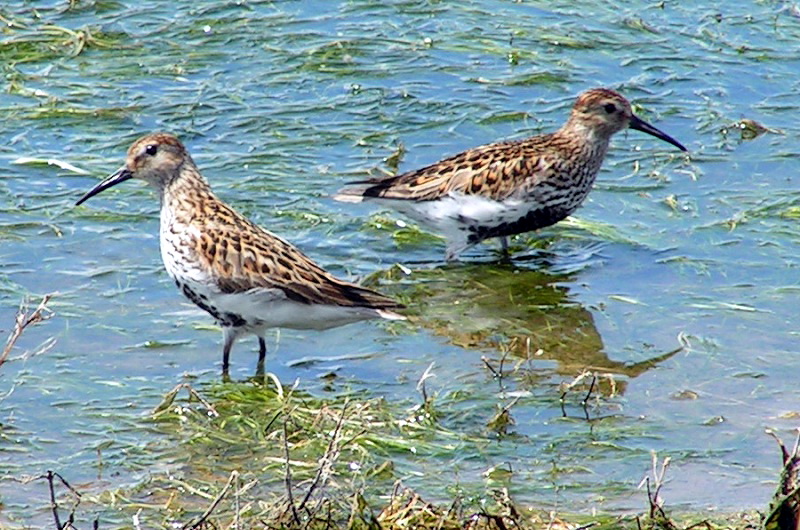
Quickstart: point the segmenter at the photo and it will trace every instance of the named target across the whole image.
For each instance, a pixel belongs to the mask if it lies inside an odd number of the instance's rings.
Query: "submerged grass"
[[[676,520],[670,517],[659,494],[669,460],[660,465],[653,456],[653,469],[641,515],[616,516],[609,514],[583,516],[569,513],[569,508],[556,511],[521,505],[512,498],[501,477],[512,469],[496,469],[486,472],[491,478],[483,491],[467,495],[455,485],[451,498],[429,501],[405,484],[398,465],[409,452],[441,451],[452,454],[462,449],[458,443],[467,437],[447,430],[423,411],[441,405],[427,395],[423,404],[407,408],[355,392],[343,392],[323,399],[281,384],[273,374],[266,374],[241,383],[219,383],[197,390],[186,384],[177,385],[149,415],[151,426],[177,441],[169,471],[152,471],[139,485],[98,492],[83,492],[61,479],[61,487],[51,473],[40,478],[49,480],[54,499],[53,513],[56,520],[69,518],[73,528],[88,528],[91,519],[96,528],[131,526],[135,528],[212,528],[403,529],[573,529],[578,528],[623,529],[755,528],[759,515],[752,513],[713,520],[695,515]]]
[[[75,57],[92,48],[101,49],[121,48],[127,36],[120,33],[107,32],[88,26],[75,30],[59,25],[44,23],[34,23],[4,16],[0,12],[0,21],[4,21],[3,37],[0,41],[0,57],[7,68],[12,68],[19,64],[32,63],[51,60],[62,57]]]
[[[325,400],[282,385],[274,375],[268,374],[248,382],[214,384],[199,392],[186,385],[177,386],[151,414],[152,427],[182,441],[172,457],[180,473],[154,474],[140,486],[82,497],[84,505],[116,506],[122,518],[135,517],[144,526],[169,526],[203,516],[211,499],[227,489],[227,498],[219,502],[210,521],[223,527],[236,518],[271,527],[342,528],[375,528],[378,521],[418,521],[411,527],[423,527],[420,521],[446,520],[454,515],[428,504],[395,482],[400,478],[395,465],[416,454],[451,454],[464,449],[464,444],[480,442],[442,427],[431,415],[432,404],[427,398],[422,405],[401,408],[380,398],[365,398],[361,392],[344,392]],[[383,504],[382,494],[393,492],[385,508],[375,511],[370,505]],[[176,400],[182,388],[189,389],[190,400]]]

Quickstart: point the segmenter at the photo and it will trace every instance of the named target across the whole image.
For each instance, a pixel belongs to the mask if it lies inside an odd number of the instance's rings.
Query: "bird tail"
[[[361,203],[364,199],[364,193],[368,186],[355,186],[353,187],[344,188],[331,197],[336,201],[348,203]]]
[[[380,317],[389,320],[398,321],[402,321],[407,320],[407,317],[398,313],[392,311],[380,309],[376,311]]]

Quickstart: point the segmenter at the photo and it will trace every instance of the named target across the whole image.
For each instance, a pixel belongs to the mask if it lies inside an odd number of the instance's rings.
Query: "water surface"
[[[668,505],[691,510],[765,508],[774,487],[780,457],[765,427],[789,439],[798,414],[796,299],[800,287],[797,116],[800,22],[797,6],[780,2],[746,4],[609,2],[601,5],[552,2],[226,2],[208,8],[180,0],[152,6],[127,2],[6,2],[0,50],[6,83],[0,102],[4,126],[0,132],[0,328],[9,329],[21,297],[55,292],[52,320],[27,331],[0,375],[0,452],[2,519],[13,524],[49,522],[46,484],[27,480],[53,468],[88,492],[139,484],[146,476],[172,470],[168,457],[182,442],[149,425],[148,412],[180,381],[202,387],[219,382],[221,334],[173,288],[159,261],[157,199],[144,185],[129,182],[75,209],[74,200],[122,163],[128,144],[143,133],[164,129],[180,135],[218,194],[260,224],[288,239],[336,275],[354,280],[378,272],[382,289],[408,299],[418,324],[393,328],[366,322],[323,333],[284,331],[271,338],[267,369],[311,392],[320,392],[320,375],[333,371],[351,388],[413,405],[418,377],[435,361],[431,392],[467,394],[447,428],[479,435],[499,404],[522,395],[513,409],[515,436],[455,456],[417,455],[401,462],[400,475],[429,499],[445,498],[453,481],[472,491],[488,487],[482,473],[494,465],[509,465],[516,471],[508,486],[517,501],[583,512],[641,510],[646,502],[636,486],[650,469],[650,451],[673,458],[670,476],[680,485],[662,490]],[[498,266],[491,242],[465,254],[465,265],[443,266],[443,244],[395,224],[401,217],[374,204],[343,205],[328,198],[347,181],[388,170],[385,160],[403,147],[399,170],[413,169],[475,145],[554,130],[564,120],[576,93],[595,86],[613,86],[633,101],[638,114],[687,145],[690,157],[637,131],[617,135],[595,189],[575,220],[516,240],[517,260]],[[614,375],[617,391],[602,393],[585,414],[578,395],[568,396],[563,417],[559,386],[586,367]],[[534,352],[501,390],[480,357],[499,363],[506,350],[517,361]],[[245,380],[255,370],[255,339],[239,342],[232,356],[234,380]],[[745,117],[771,129],[755,139],[743,139],[738,123]],[[87,174],[21,161],[23,157],[68,162]],[[23,356],[52,335],[58,343],[40,356]],[[422,467],[448,471],[417,477]]]

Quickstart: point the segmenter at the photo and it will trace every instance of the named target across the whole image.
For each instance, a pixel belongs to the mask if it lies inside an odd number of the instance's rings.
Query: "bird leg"
[[[451,263],[457,261],[460,254],[465,250],[472,246],[475,243],[469,243],[461,241],[454,241],[448,243],[446,250],[445,257],[446,262]]]
[[[504,257],[508,258],[509,256],[509,244],[508,237],[506,236],[502,236],[500,237],[501,249],[502,253]]]
[[[259,343],[259,355],[257,365],[257,374],[264,374],[265,358],[267,350],[266,343],[264,337],[258,337]]]
[[[229,327],[224,327],[223,330],[224,345],[223,346],[223,355],[222,370],[224,375],[228,373],[229,367],[229,359],[231,350],[234,343],[237,337],[237,333],[233,328]]]

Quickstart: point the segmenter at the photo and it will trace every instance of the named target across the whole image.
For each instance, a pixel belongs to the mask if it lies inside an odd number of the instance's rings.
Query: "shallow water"
[[[135,483],[147,474],[170,466],[158,456],[180,442],[152,430],[142,419],[176,383],[209,384],[219,380],[220,334],[174,290],[159,261],[156,198],[144,186],[129,182],[75,209],[74,200],[121,164],[130,141],[157,128],[179,134],[220,196],[259,223],[290,240],[335,274],[353,279],[377,272],[390,276],[380,288],[408,298],[420,325],[395,328],[367,322],[321,333],[284,331],[271,340],[267,369],[313,393],[327,371],[372,395],[416,400],[416,381],[432,361],[437,378],[428,384],[441,395],[460,390],[471,397],[449,427],[480,434],[498,402],[509,402],[481,360],[544,350],[506,390],[523,396],[513,409],[515,436],[458,458],[417,455],[402,464],[409,481],[434,500],[455,479],[467,489],[484,487],[483,471],[509,463],[516,472],[508,486],[517,500],[585,512],[641,510],[645,496],[635,488],[650,467],[650,451],[673,458],[663,496],[670,507],[728,510],[766,507],[777,477],[779,454],[765,427],[791,439],[800,397],[795,301],[800,287],[797,116],[800,21],[798,6],[781,2],[736,5],[614,2],[576,7],[573,2],[336,2],[228,2],[209,9],[179,0],[154,7],[122,2],[79,2],[69,11],[63,2],[6,2],[0,50],[7,87],[0,95],[4,126],[0,132],[0,327],[10,328],[20,297],[55,292],[52,320],[26,331],[9,363],[0,368],[0,452],[2,519],[32,524],[48,519],[46,484],[24,480],[52,468],[88,491]],[[687,145],[690,157],[635,131],[617,136],[595,189],[573,222],[518,241],[514,265],[494,265],[496,245],[486,243],[467,253],[464,266],[443,266],[443,245],[393,224],[401,217],[376,205],[343,205],[327,198],[348,180],[387,169],[384,160],[404,145],[401,172],[475,145],[552,130],[561,124],[575,95],[592,86],[616,87],[635,103],[638,114]],[[618,393],[590,407],[587,422],[577,394],[568,398],[563,419],[558,386],[586,366],[615,374]],[[232,355],[234,380],[250,376],[255,364],[255,340],[240,341]],[[89,173],[84,175],[42,164],[19,163],[22,156],[67,162]],[[773,130],[745,140],[737,123],[746,117]],[[411,472],[423,463],[453,471],[416,479]],[[18,359],[52,335],[58,343],[42,355]],[[90,32],[82,38],[47,25]],[[410,276],[391,268],[404,263]],[[687,390],[697,399],[678,399]]]

